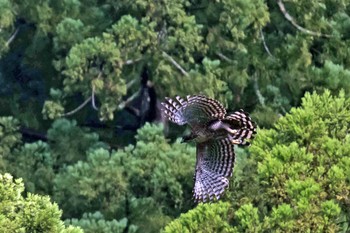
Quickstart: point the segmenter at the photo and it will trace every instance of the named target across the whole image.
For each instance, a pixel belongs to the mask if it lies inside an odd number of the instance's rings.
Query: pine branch
[[[167,58],[179,71],[180,69],[180,71],[183,75],[187,77],[189,76],[188,72],[187,72],[173,59],[170,55],[163,51],[162,52],[163,57]]]
[[[288,13],[282,1],[283,0],[277,0],[277,3],[282,13],[287,20],[296,28],[300,31],[307,34],[314,36],[323,37],[332,37],[332,36],[328,34],[324,34],[312,31],[302,27],[298,24],[296,22],[292,16]]]

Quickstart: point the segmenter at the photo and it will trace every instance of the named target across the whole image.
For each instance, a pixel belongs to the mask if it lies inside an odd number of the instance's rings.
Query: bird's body
[[[193,129],[191,130],[191,134],[187,136],[183,137],[183,141],[186,142],[188,141],[192,141],[196,143],[201,143],[207,141],[215,135],[215,131],[213,131],[206,127],[202,127],[204,128]]]
[[[183,138],[183,141],[192,141],[196,143],[197,155],[194,191],[194,198],[198,201],[203,201],[212,200],[214,196],[218,200],[228,185],[228,179],[232,174],[235,159],[234,150],[234,144],[243,145],[248,145],[247,139],[253,138],[256,131],[256,127],[247,113],[242,110],[229,114],[226,113],[226,109],[216,100],[199,95],[189,96],[184,99],[177,96],[175,100],[166,97],[166,102],[162,103],[164,107],[163,111],[166,117],[171,121],[180,125],[188,124],[191,129],[191,134]]]

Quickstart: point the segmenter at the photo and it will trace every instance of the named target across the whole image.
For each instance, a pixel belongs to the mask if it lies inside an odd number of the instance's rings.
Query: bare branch
[[[180,70],[181,73],[187,77],[189,76],[188,72],[187,72],[173,59],[170,55],[163,51],[162,52],[163,57],[167,58],[178,70]]]
[[[126,105],[125,108],[127,110],[133,114],[134,115],[138,117],[140,117],[140,110],[132,106],[130,106]]]
[[[13,34],[11,36],[6,43],[6,46],[8,46],[13,42],[17,35],[19,31],[19,28],[17,28]]]
[[[254,81],[254,90],[258,98],[259,102],[262,106],[265,106],[265,96],[264,98],[260,91],[258,82],[257,77],[257,76],[255,73],[253,79]]]
[[[286,19],[295,27],[302,32],[311,35],[321,37],[332,37],[332,35],[319,33],[317,32],[312,31],[302,27],[298,24],[296,22],[292,16],[288,13],[282,1],[283,0],[277,0],[277,3],[281,11]]]
[[[222,59],[226,61],[232,63],[230,62],[234,62],[232,60],[223,54],[219,52],[216,52],[214,53]]]
[[[92,106],[94,110],[98,111],[98,108],[96,107],[95,98],[95,85],[92,84],[92,95],[91,93]],[[100,71],[96,79],[100,79],[102,75],[102,71]]]
[[[91,101],[92,97],[91,95],[88,99],[87,99],[80,105],[75,109],[69,112],[65,113],[61,115],[63,117],[70,116],[74,114],[79,111],[84,107]]]
[[[130,89],[138,80],[138,78],[136,78],[132,80],[126,84],[127,89]]]
[[[137,92],[136,92],[126,100],[121,103],[118,105],[118,109],[121,109],[119,110],[123,109],[132,101],[140,94],[141,90],[140,88]]]
[[[95,99],[95,86],[92,87],[92,92],[91,97],[93,110],[94,108],[97,112],[98,110],[97,106],[96,108]]]
[[[130,65],[135,63],[141,60],[142,60],[142,58],[138,58],[133,60],[131,59],[130,59],[124,62],[124,65]]]
[[[260,33],[263,44],[264,47],[266,52],[267,52],[269,56],[274,57],[271,53],[266,43],[264,35],[262,30],[260,27]]]

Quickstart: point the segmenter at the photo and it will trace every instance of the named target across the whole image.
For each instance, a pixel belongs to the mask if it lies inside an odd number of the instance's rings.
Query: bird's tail
[[[231,133],[230,131],[228,136],[230,140],[233,144],[244,145],[250,145],[249,141],[246,140],[250,140],[254,138],[256,133],[256,125],[249,116],[249,114],[242,110],[239,110],[226,116],[224,122],[229,125],[230,128],[233,129]]]

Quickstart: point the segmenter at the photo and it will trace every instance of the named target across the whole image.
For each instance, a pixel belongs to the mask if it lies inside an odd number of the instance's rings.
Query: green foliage
[[[11,156],[9,156],[8,163],[8,171],[15,175],[17,177],[23,177],[26,188],[27,191],[35,193],[46,194],[52,194],[52,186],[51,182],[55,176],[55,172],[54,169],[57,164],[55,159],[52,154],[49,144],[39,141],[35,143],[29,143],[25,144]]]
[[[121,233],[125,232],[132,233],[136,232],[137,228],[137,227],[133,225],[129,226],[127,224],[127,220],[128,219],[124,218],[119,221],[114,220],[110,221],[105,220],[103,215],[99,212],[96,212],[92,214],[84,214],[82,218],[78,220],[79,219],[75,219],[67,220],[66,223],[69,224],[81,227],[84,231],[86,233]],[[126,230],[127,225],[129,228]]]
[[[19,123],[18,120],[10,116],[11,117],[0,117],[0,155],[1,159],[2,159],[11,152],[14,147],[18,145],[21,141],[21,136],[18,132],[19,127]]]
[[[78,218],[71,223],[92,231],[103,222],[106,228],[113,231],[127,222],[127,228],[131,232],[136,231],[136,226],[146,232],[153,232],[158,230],[176,216],[190,207],[193,169],[195,156],[195,149],[178,141],[170,145],[163,135],[163,127],[147,124],[136,134],[137,144],[117,151],[109,151],[107,146],[99,140],[97,135],[77,126],[75,121],[69,121],[65,119],[56,120],[48,131],[47,142],[38,141],[33,143],[26,143],[22,146],[18,145],[20,138],[17,132],[17,121],[9,118],[3,118],[3,124],[9,126],[3,128],[6,133],[3,137],[7,145],[12,145],[4,158],[4,169],[12,173],[17,177],[23,177],[27,191],[45,194],[51,194],[64,211],[63,218]],[[84,213],[99,211],[103,216],[91,215],[80,218]],[[119,223],[116,222],[115,218],[124,220]],[[13,140],[8,139],[12,136]]]
[[[63,217],[76,218],[75,223],[88,231],[98,231],[99,222],[105,231],[135,230],[132,226],[137,226],[139,232],[155,232],[193,205],[190,199],[195,153],[193,147],[165,140],[162,127],[147,125],[138,131],[134,144],[124,148],[116,148],[124,141],[132,141],[135,132],[124,129],[139,128],[142,124],[132,124],[133,118],[144,120],[143,112],[149,91],[155,91],[155,103],[167,96],[185,95],[202,93],[217,99],[231,110],[242,108],[250,113],[261,129],[250,150],[237,150],[236,171],[224,200],[233,200],[219,213],[230,213],[222,223],[215,219],[219,226],[229,224],[226,230],[237,232],[349,231],[349,150],[348,146],[350,75],[350,30],[349,1],[329,0],[294,1],[232,0],[164,0],[160,1],[144,0],[110,0],[18,1],[0,0],[0,170],[22,178],[27,191],[52,195],[64,210]],[[107,146],[105,136],[112,143],[116,151]],[[312,90],[320,94],[304,95]],[[95,127],[91,131],[80,125]],[[72,117],[72,121],[57,118]],[[201,219],[196,222],[199,232]],[[171,126],[169,135],[174,135]],[[144,73],[147,69],[147,81]],[[130,112],[137,116],[130,117]]]
[[[261,231],[261,229],[259,225],[259,222],[258,209],[252,206],[254,205],[251,204],[245,204],[240,207],[235,213],[235,217],[237,222],[238,227],[235,227],[236,232],[257,232]]]
[[[276,129],[264,132],[260,131],[251,151],[253,158],[257,164],[257,173],[261,195],[252,199],[260,202],[258,206],[272,208],[271,213],[261,208],[262,213],[268,215],[264,220],[264,224],[267,229],[279,230],[292,232],[297,230],[306,231],[333,231],[340,230],[341,225],[337,224],[342,215],[349,216],[349,209],[347,203],[350,186],[350,181],[347,176],[349,169],[345,164],[349,164],[350,156],[349,139],[348,135],[350,115],[350,103],[342,91],[338,97],[332,97],[328,91],[321,95],[313,94],[306,94],[301,108],[292,109],[291,112],[277,122]],[[327,207],[333,211],[326,211]]]
[[[0,3],[0,33],[0,59],[2,54],[2,53],[7,52],[8,48],[8,40],[11,35],[11,32],[12,28],[15,18],[12,8],[13,7],[11,1],[7,0],[1,0]]]
[[[57,25],[56,30],[56,36],[54,39],[54,46],[57,51],[62,50],[69,50],[70,47],[77,43],[81,42],[84,38],[84,33],[85,35],[88,29],[88,28],[84,27],[84,23],[79,19],[67,18],[65,18]]]
[[[97,133],[93,133],[88,129],[79,127],[75,120],[71,121],[64,119],[59,119],[52,123],[51,128],[47,132],[47,137],[55,159],[56,159],[58,164],[61,166],[65,164],[71,164],[81,160],[85,160],[86,156],[85,155],[87,151],[97,148],[107,148],[107,145],[104,143],[99,141],[99,137]]]
[[[194,150],[187,145],[176,142],[172,145],[167,142],[163,135],[161,126],[146,124],[144,128],[140,129],[136,137],[138,141],[135,146],[129,146],[121,150],[111,152],[101,148],[88,151],[86,162],[80,161],[68,167],[61,173],[57,175],[54,181],[55,185],[54,198],[64,210],[64,217],[75,217],[84,212],[100,211],[107,219],[120,218],[125,218],[132,224],[136,225],[144,232],[153,232],[166,224],[170,219],[188,208],[191,191],[191,178],[193,173],[194,159]]]
[[[293,26],[286,18],[275,1],[219,1],[215,2],[201,1],[166,0],[159,4],[149,0],[127,1],[90,1],[88,5],[78,0],[55,3],[45,0],[40,1],[40,5],[34,7],[30,1],[12,2],[3,0],[1,9],[4,17],[0,20],[2,30],[6,31],[4,41],[8,39],[13,32],[13,22],[17,16],[27,23],[36,25],[29,37],[20,36],[19,45],[27,45],[24,62],[30,62],[34,57],[38,68],[61,78],[49,80],[51,88],[62,90],[61,98],[47,98],[41,112],[49,119],[61,117],[72,104],[72,96],[78,94],[87,99],[94,96],[99,103],[99,116],[101,120],[112,120],[116,111],[124,107],[122,98],[135,90],[126,84],[139,76],[142,66],[147,65],[151,71],[151,77],[159,96],[187,95],[201,92],[222,101],[231,108],[235,108],[247,106],[255,110],[255,114],[264,126],[271,126],[279,114],[284,114],[293,106],[299,103],[301,96],[307,91],[314,89],[349,90],[346,73],[350,64],[348,39],[349,17],[347,10],[348,3],[336,1],[295,1],[284,3],[285,8],[296,23],[309,30],[326,36],[313,36]],[[272,112],[274,117],[266,118]],[[42,57],[37,56],[39,50]]]
[[[61,98],[47,98],[41,112],[49,119],[61,117],[72,104],[72,97],[78,94],[86,99],[94,96],[99,103],[99,116],[101,120],[112,120],[116,111],[124,106],[121,100],[135,90],[126,84],[139,76],[143,66],[147,65],[150,69],[155,88],[160,96],[186,95],[200,92],[219,99],[231,108],[246,107],[252,108],[263,126],[271,126],[277,118],[278,114],[284,114],[293,106],[298,104],[305,91],[330,89],[336,92],[342,89],[349,90],[346,73],[350,64],[348,32],[350,23],[347,2],[334,0],[320,1],[291,1],[284,3],[284,7],[295,23],[322,36],[312,35],[292,25],[275,1],[225,0],[213,2],[205,1],[164,0],[160,5],[151,0],[123,1],[90,1],[86,3],[79,0],[69,0],[57,2],[42,0],[37,4],[27,1],[10,1],[2,0],[0,4],[1,12],[0,25],[2,32],[0,43],[4,44],[8,41],[24,48],[24,58],[21,65],[35,60],[35,66],[50,77],[61,77],[48,79],[49,87],[62,90]],[[15,42],[10,38],[17,29],[30,31],[15,35]],[[24,25],[14,25],[14,21],[20,17]],[[274,116],[269,119],[265,117],[271,110]],[[1,47],[7,51],[9,44]]]
[[[126,192],[126,181],[124,180],[123,171],[118,164],[120,158],[116,157],[112,157],[108,151],[104,149],[96,149],[88,153],[86,162],[80,161],[73,165],[67,167],[67,169],[60,174],[58,174],[55,180],[54,200],[57,201],[62,208],[66,210],[64,214],[70,217],[77,216],[84,211],[89,211],[100,210],[105,215],[109,217],[118,212],[118,204],[120,204],[124,197],[124,193]]]
[[[56,204],[52,204],[49,197],[45,196],[34,195],[28,192],[25,198],[22,195],[24,188],[22,181],[20,179],[14,180],[10,174],[0,175],[0,232],[57,232],[78,233],[82,232],[81,229],[73,227],[65,227],[63,222],[60,220],[61,212]]]
[[[42,113],[43,113],[45,119],[54,119],[62,116],[64,112],[64,108],[60,102],[48,101],[46,101],[43,107]]]
[[[334,91],[341,89],[342,89],[346,92],[344,93],[349,93],[350,89],[349,82],[350,84],[350,72],[349,70],[344,68],[344,66],[335,64],[331,61],[326,60],[325,63],[324,67],[322,69],[318,68],[313,69],[310,76],[312,77],[314,83],[315,83],[322,87],[326,87],[331,90]]]
[[[12,6],[10,1],[6,0],[1,0],[0,3],[1,14],[0,19],[0,28],[5,28],[11,26],[12,26],[13,21],[14,19],[14,15],[12,11],[11,10]]]
[[[163,232],[168,233],[185,232],[183,233],[192,232],[235,232],[228,222],[229,219],[232,218],[232,213],[229,203],[221,202],[211,204],[200,204],[194,209],[184,214],[181,214],[179,218],[175,220],[166,226]]]
[[[4,170],[18,177],[23,177],[27,191],[43,194],[52,194],[53,188],[53,184],[52,182],[58,172],[64,167],[75,162],[86,160],[86,152],[98,148],[104,148],[108,147],[104,143],[100,142],[97,134],[91,133],[87,130],[78,127],[75,121],[69,121],[65,119],[59,119],[54,122],[51,129],[49,129],[47,134],[48,142],[39,141],[32,143],[26,143],[20,147],[18,145],[15,149],[11,151],[7,148],[7,153],[3,160],[6,165]],[[18,136],[16,130],[18,128],[13,128],[13,134],[17,135],[17,136],[12,136],[12,140],[18,140]],[[10,136],[7,136],[6,143],[5,145],[12,145],[9,140]],[[10,135],[11,131],[11,127],[6,127],[7,131]],[[14,119],[13,123],[17,123]]]
[[[153,80],[158,84],[156,88],[161,95],[168,95],[196,93],[201,92],[210,96],[217,97],[227,103],[227,99],[232,100],[232,92],[228,89],[229,85],[241,92],[247,86],[249,77],[246,71],[248,64],[240,65],[236,62],[241,62],[242,56],[246,56],[249,46],[244,45],[247,41],[255,43],[261,27],[269,20],[266,5],[261,1],[231,3],[230,1],[219,3],[215,10],[223,9],[217,15],[217,25],[213,25],[213,30],[203,29],[203,25],[197,23],[196,15],[187,15],[186,9],[190,4],[182,0],[176,1],[163,1],[161,5],[150,1],[141,0],[132,4],[122,1],[110,4],[116,12],[128,10],[130,15],[125,15],[119,18],[117,22],[108,27],[101,35],[89,37],[89,27],[81,31],[84,21],[66,18],[57,27],[57,35],[54,39],[57,47],[61,49],[72,46],[66,57],[55,61],[55,67],[64,74],[64,94],[60,100],[47,100],[44,106],[43,114],[50,119],[59,117],[62,113],[64,99],[76,92],[81,93],[86,99],[94,93],[102,104],[99,110],[101,120],[113,119],[113,112],[120,107],[121,98],[126,94],[126,82],[135,70],[130,71],[126,66],[128,62],[135,63],[140,60],[145,60],[149,66],[153,68]],[[231,50],[237,48],[237,58],[232,59],[233,63],[228,65],[217,61],[207,62],[218,58],[212,58],[209,54],[217,54],[217,50]],[[204,57],[203,62],[196,62],[197,57]],[[184,67],[186,71],[179,72],[178,66]],[[218,39],[218,32],[222,32],[224,36]],[[243,14],[244,20],[236,19]],[[75,35],[72,39],[66,35]]]

